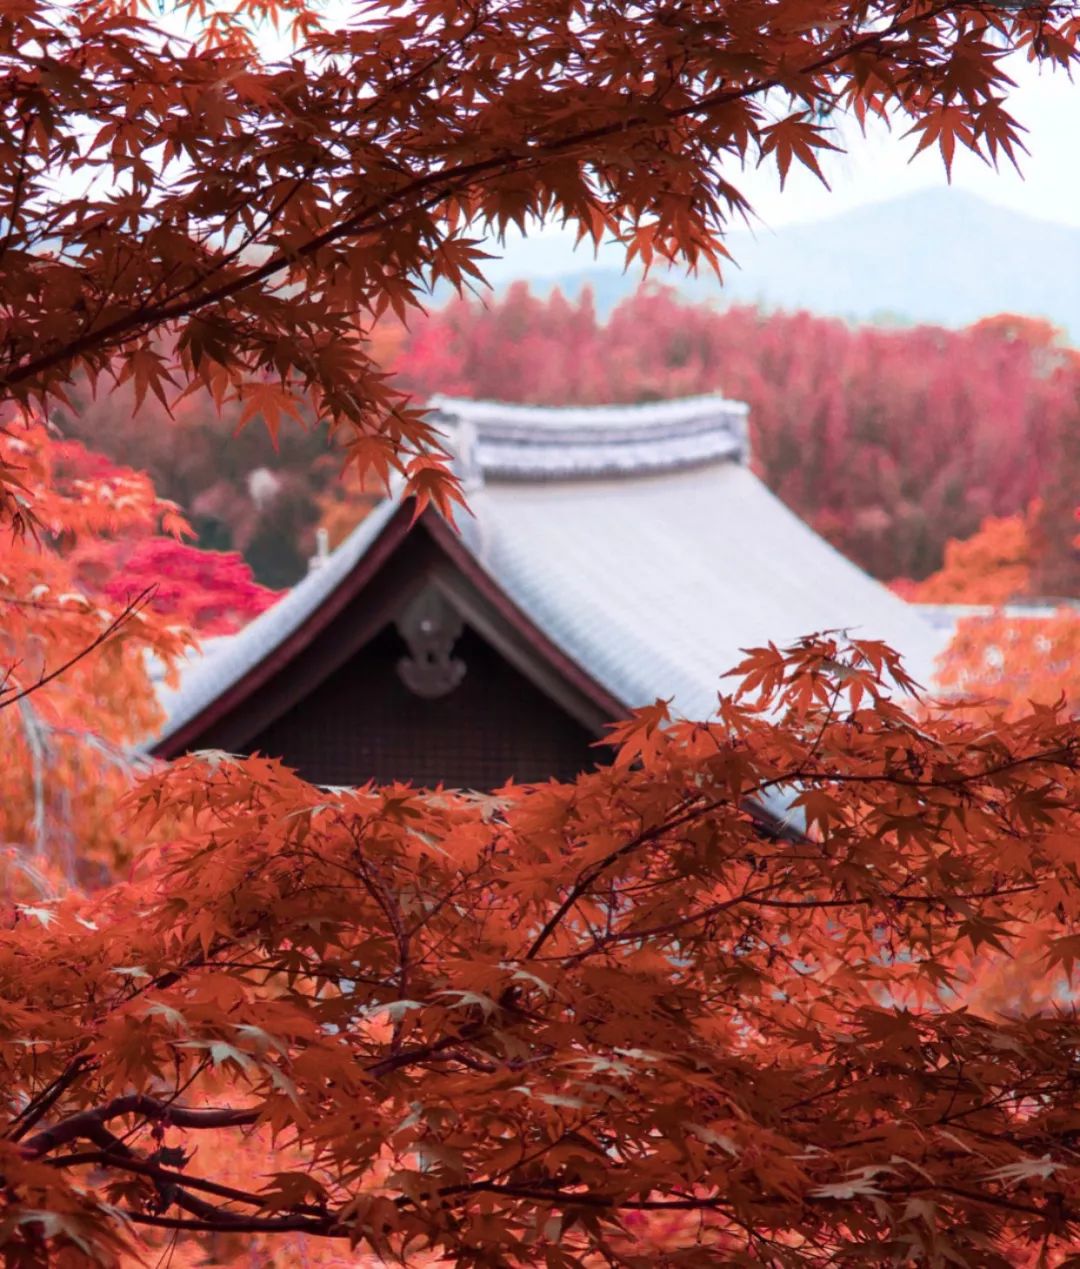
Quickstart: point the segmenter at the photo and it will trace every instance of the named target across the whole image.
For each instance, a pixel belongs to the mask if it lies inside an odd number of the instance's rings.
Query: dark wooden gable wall
[[[466,667],[460,683],[445,695],[428,700],[405,687],[396,667],[408,651],[396,627],[389,625],[305,697],[249,740],[243,750],[279,757],[315,784],[342,785],[403,780],[426,786],[440,784],[482,790],[494,788],[509,779],[530,782],[551,778],[569,779],[598,762],[592,734],[562,710],[469,627],[454,645],[454,654]]]

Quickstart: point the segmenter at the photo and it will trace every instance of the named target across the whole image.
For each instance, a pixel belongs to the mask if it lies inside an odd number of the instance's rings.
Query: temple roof
[[[775,498],[747,465],[746,407],[713,396],[642,406],[555,410],[435,397],[435,420],[449,435],[466,480],[471,516],[461,516],[460,535],[434,525],[430,509],[421,517],[458,563],[504,599],[514,622],[548,650],[557,649],[596,689],[596,700],[627,709],[671,697],[674,710],[688,717],[708,717],[731,682],[720,677],[741,659],[741,649],[833,628],[886,641],[904,654],[910,673],[924,683],[930,680],[942,637],[910,606],[848,561]],[[278,673],[314,623],[323,620],[377,557],[391,568],[404,531],[397,501],[388,498],[317,569],[237,635],[185,671],[179,691],[161,691],[168,719],[158,743],[159,751],[243,680],[255,683],[272,658]]]

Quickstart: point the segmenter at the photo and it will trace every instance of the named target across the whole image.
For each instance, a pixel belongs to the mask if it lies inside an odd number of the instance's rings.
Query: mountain
[[[652,274],[690,298],[720,302],[757,302],[767,307],[798,308],[860,320],[938,323],[954,327],[1003,311],[1050,319],[1080,341],[1080,230],[1024,216],[957,189],[934,189],[848,211],[823,220],[786,225],[778,229],[731,233],[726,242],[736,261],[727,268],[723,287],[710,278],[687,278],[682,273]],[[639,272],[622,273],[613,249],[603,249],[597,262],[571,253],[567,242],[545,236],[508,245],[490,271],[497,290],[516,278],[528,279],[541,293],[556,285],[572,295],[591,284],[600,311],[604,313],[639,284]]]

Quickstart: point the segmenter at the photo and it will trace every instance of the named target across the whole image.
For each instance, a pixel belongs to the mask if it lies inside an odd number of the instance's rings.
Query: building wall
[[[395,667],[408,650],[397,631],[389,625],[305,698],[259,732],[243,749],[280,758],[316,784],[340,785],[405,780],[420,785],[491,789],[511,779],[529,783],[550,778],[568,779],[596,764],[602,752],[590,747],[594,737],[467,627],[453,651],[467,666],[463,681],[448,695],[430,701],[415,695],[404,686]]]

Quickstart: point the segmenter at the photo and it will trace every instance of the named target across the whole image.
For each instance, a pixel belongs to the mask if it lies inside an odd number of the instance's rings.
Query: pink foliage
[[[88,595],[120,607],[145,593],[153,613],[204,636],[232,633],[272,604],[279,594],[257,583],[247,562],[238,552],[206,551],[179,540],[193,533],[175,504],[156,497],[145,474],[120,465],[76,441],[64,440],[52,444],[53,476],[59,496],[80,506],[94,506],[94,533],[70,530],[59,517],[51,527],[57,547],[70,561],[81,589]]]
[[[273,604],[280,595],[254,581],[250,568],[238,552],[207,551],[167,538],[155,537],[142,540],[135,545],[119,570],[105,585],[104,593],[110,600],[122,602],[150,587],[154,588],[150,604],[158,614],[188,625],[201,635],[231,634]]]

